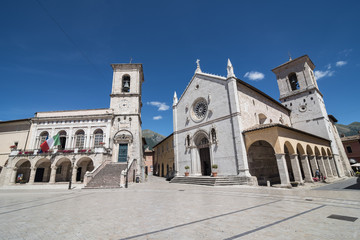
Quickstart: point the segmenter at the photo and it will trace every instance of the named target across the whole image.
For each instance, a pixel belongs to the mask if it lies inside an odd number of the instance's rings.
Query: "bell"
[[[130,82],[125,81],[127,82],[125,82],[123,87],[124,91],[129,91],[129,86],[130,88],[129,83]]]

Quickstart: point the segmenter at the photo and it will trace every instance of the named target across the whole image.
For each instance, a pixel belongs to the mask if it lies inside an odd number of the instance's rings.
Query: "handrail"
[[[86,186],[96,174],[100,172],[107,164],[111,162],[112,161],[104,161],[96,168],[94,168],[94,170],[90,172],[86,173],[85,172],[84,181],[84,185]]]

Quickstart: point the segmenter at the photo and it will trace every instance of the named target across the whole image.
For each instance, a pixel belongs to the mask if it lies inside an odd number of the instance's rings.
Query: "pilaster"
[[[336,168],[334,159],[333,157],[329,157],[330,167],[331,165],[333,175],[334,177],[338,177],[338,173]]]
[[[240,106],[238,96],[237,85],[236,78],[230,76],[227,80],[228,94],[228,99],[229,101],[231,114],[233,115],[232,120],[232,127],[231,125],[233,137],[234,151],[237,168],[238,175],[244,177],[251,177],[249,170],[247,155],[246,151],[244,138],[242,134],[242,126],[240,116]]]
[[[16,167],[12,168],[12,170],[10,179],[10,183],[15,183],[16,176],[18,168]]]
[[[33,184],[35,179],[35,176],[37,168],[35,167],[30,167],[31,170],[29,180],[29,184]]]
[[[57,168],[58,167],[54,166],[52,167],[51,168],[50,179],[49,183],[55,183],[56,177],[56,172]]]

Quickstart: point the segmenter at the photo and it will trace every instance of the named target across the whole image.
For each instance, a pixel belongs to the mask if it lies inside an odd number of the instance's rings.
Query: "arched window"
[[[75,148],[82,148],[84,147],[85,135],[84,131],[82,130],[78,130],[75,134]]]
[[[46,131],[45,131],[41,133],[39,137],[39,146],[45,141],[46,141],[49,135],[50,134]]]
[[[190,136],[188,134],[186,140],[187,138],[187,146],[190,147]]]
[[[211,134],[212,142],[215,143],[216,143],[216,137],[217,139],[216,135],[216,131],[215,128],[212,128],[211,130]]]
[[[97,147],[101,146],[103,142],[103,131],[101,129],[97,129],[94,133],[94,146]]]
[[[130,92],[130,76],[128,75],[124,75],[122,78],[122,92]]]
[[[290,73],[288,76],[291,88],[292,91],[296,90],[300,88],[296,74],[297,73]]]
[[[58,133],[59,134],[60,144],[59,149],[64,150],[66,145],[66,131],[63,130]]]

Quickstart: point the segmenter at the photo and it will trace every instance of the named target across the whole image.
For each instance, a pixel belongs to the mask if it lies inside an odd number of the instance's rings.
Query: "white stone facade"
[[[312,181],[308,157],[302,159],[301,154],[306,151],[306,144],[303,139],[308,134],[308,140],[318,136],[318,146],[308,144],[307,153],[311,159],[312,154],[330,161],[325,161],[326,165],[314,164],[312,168],[322,168],[326,176],[343,176],[346,172],[343,167],[347,159],[343,158],[338,158],[341,146],[337,146],[332,129],[332,125],[326,112],[325,105],[312,72],[313,66],[311,61],[307,56],[303,56],[273,70],[277,76],[282,104],[250,85],[236,78],[230,61],[228,61],[228,76],[224,77],[201,72],[198,60],[198,66],[192,79],[179,99],[175,92],[173,105],[175,168],[178,176],[184,175],[186,166],[190,167],[190,175],[197,176],[212,175],[212,165],[216,164],[218,168],[216,170],[220,176],[231,176],[235,175],[251,178],[248,159],[251,152],[245,141],[244,134],[249,131],[265,128],[279,126],[278,134],[282,135],[281,126],[289,130],[283,137],[293,138],[292,144],[301,139],[303,146],[293,146],[287,142],[284,147],[279,145],[279,140],[274,140],[273,147],[276,151],[271,155],[279,172],[278,178],[284,186],[289,185],[291,179],[297,179],[301,184],[306,175],[307,181]],[[292,90],[287,76],[295,71],[298,76],[297,86],[301,86],[300,90]],[[335,170],[329,163],[335,159],[337,174],[332,174]],[[322,127],[317,127],[309,122],[315,123]],[[331,153],[325,150],[331,147]],[[267,176],[270,180],[273,176]],[[285,136],[291,132],[290,136]]]
[[[105,109],[41,112],[36,113],[34,117],[30,119],[31,123],[30,129],[20,136],[29,136],[25,146],[20,145],[10,153],[0,175],[0,185],[7,185],[17,183],[24,183],[45,182],[50,183],[71,181],[75,182],[84,181],[86,172],[92,172],[106,162],[118,162],[126,165],[136,163],[136,176],[142,178],[144,170],[142,164],[143,153],[141,127],[141,88],[144,78],[141,64],[112,64],[113,72],[113,86],[111,94],[110,108]],[[40,151],[40,144],[58,133],[60,137],[60,145],[46,152]]]

